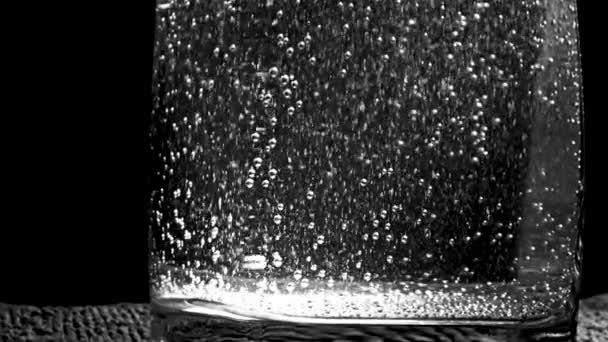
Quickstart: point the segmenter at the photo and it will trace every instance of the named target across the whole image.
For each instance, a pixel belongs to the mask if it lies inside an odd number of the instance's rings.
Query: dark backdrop
[[[13,106],[3,112],[3,127],[6,131],[3,156],[2,219],[0,238],[0,302],[63,305],[96,304],[123,302],[144,302],[148,300],[146,204],[146,128],[151,105],[150,91],[153,39],[154,1],[128,8],[124,5],[74,4],[48,5],[51,13],[60,12],[36,22],[32,35],[25,35],[11,51],[23,54],[17,64],[4,66],[17,74],[5,101]],[[580,1],[585,111],[585,173],[587,188],[585,214],[583,295],[587,296],[608,291],[608,282],[603,274],[608,257],[604,200],[606,190],[603,137],[607,126],[600,102],[604,91],[600,49],[602,44],[599,27],[602,22],[591,18],[598,9]]]

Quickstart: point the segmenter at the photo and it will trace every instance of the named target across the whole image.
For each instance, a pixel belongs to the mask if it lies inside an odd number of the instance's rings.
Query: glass
[[[407,340],[570,341],[574,339],[580,264],[581,160],[581,81],[576,3],[572,0],[472,1],[402,0],[318,1],[309,0],[183,0],[157,3],[152,119],[148,152],[154,161],[150,174],[150,262],[154,340],[353,341]]]

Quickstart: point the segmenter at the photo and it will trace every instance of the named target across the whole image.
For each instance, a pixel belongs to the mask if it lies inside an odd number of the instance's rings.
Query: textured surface
[[[109,306],[69,307],[40,307],[9,305],[0,303],[0,341],[147,341],[149,337],[149,307],[145,304],[121,304]],[[582,300],[579,318],[578,342],[608,342],[608,293],[600,296]]]

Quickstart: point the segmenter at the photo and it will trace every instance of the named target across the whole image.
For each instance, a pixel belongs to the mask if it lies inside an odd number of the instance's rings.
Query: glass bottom
[[[401,320],[357,319],[274,320],[233,313],[221,304],[196,300],[176,299],[157,299],[152,301],[152,327],[151,336],[153,342],[194,341],[248,341],[333,341],[337,342],[354,341],[370,342],[391,341],[427,341],[481,341],[485,342],[538,341],[575,341],[576,321],[572,317],[548,317],[531,320],[449,320],[415,319]]]

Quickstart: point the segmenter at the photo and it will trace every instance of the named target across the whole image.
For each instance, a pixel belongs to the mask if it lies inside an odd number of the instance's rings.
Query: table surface
[[[101,306],[63,307],[40,307],[6,304],[0,303],[0,341],[147,341],[149,337],[149,306],[145,304],[121,304]],[[608,342],[608,294],[604,294],[582,300],[579,313],[578,342]]]

